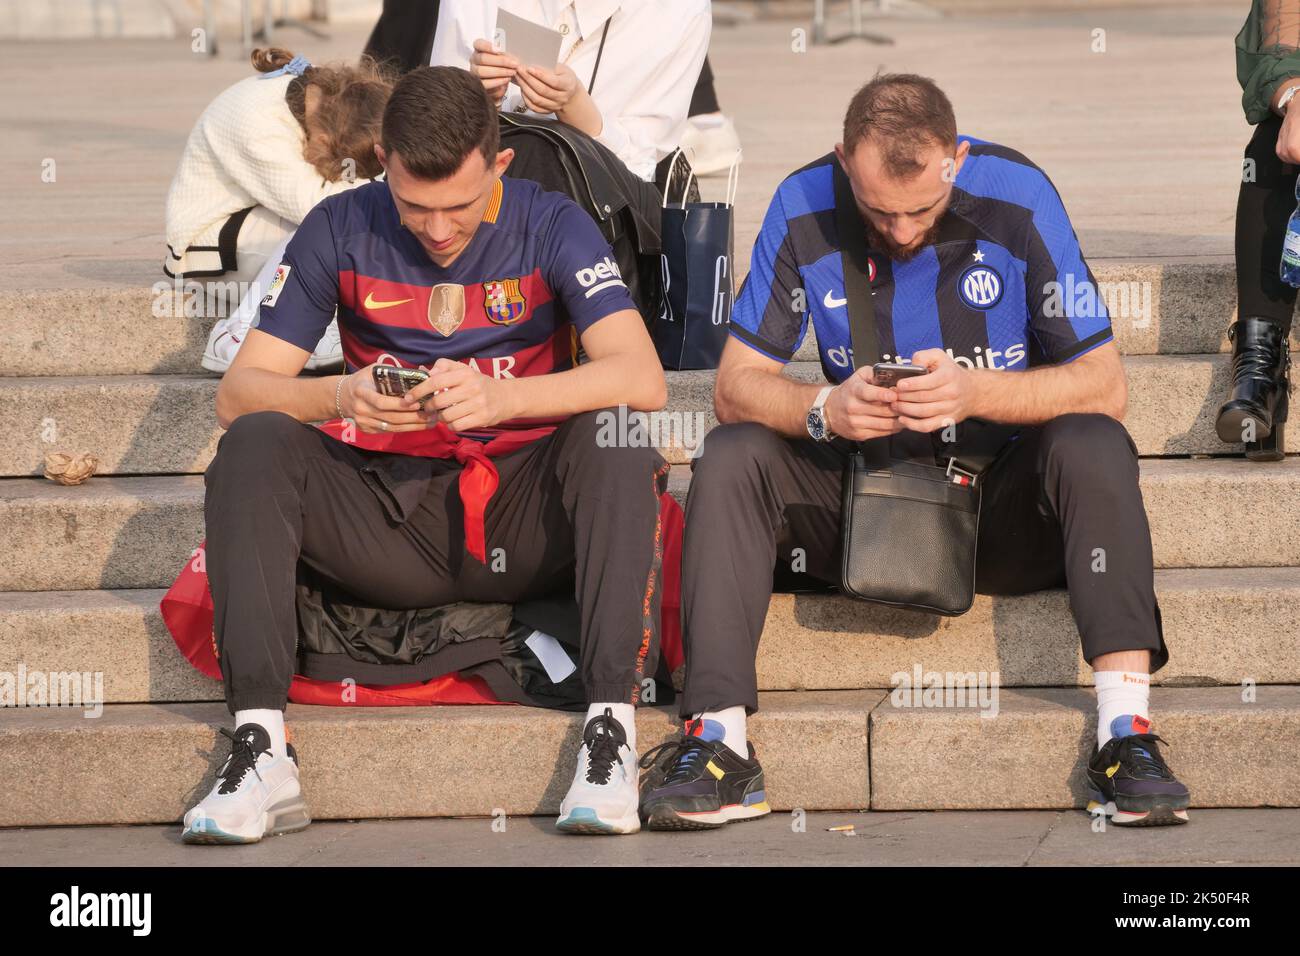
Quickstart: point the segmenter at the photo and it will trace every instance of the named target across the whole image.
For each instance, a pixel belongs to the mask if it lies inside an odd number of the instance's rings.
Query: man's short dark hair
[[[497,112],[481,81],[465,69],[446,66],[416,68],[404,75],[393,90],[383,114],[382,143],[385,153],[400,155],[403,166],[420,179],[443,180],[454,174],[476,148],[489,166],[494,162],[499,148],[499,133]]]
[[[850,103],[844,119],[843,142],[845,152],[851,154],[858,144],[869,138],[881,151],[885,170],[891,177],[906,180],[918,174],[925,166],[918,158],[921,152],[936,145],[950,149],[956,146],[956,121],[951,103],[941,89],[929,78],[913,74],[879,74],[857,91]]]

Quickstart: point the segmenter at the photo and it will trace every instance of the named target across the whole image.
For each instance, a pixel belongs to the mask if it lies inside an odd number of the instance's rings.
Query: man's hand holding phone
[[[855,441],[863,441],[896,433],[902,430],[897,414],[891,407],[898,397],[892,388],[883,388],[875,385],[872,367],[864,366],[856,370],[830,393],[824,407],[827,423],[834,434]]]
[[[915,431],[928,433],[961,422],[974,414],[976,381],[970,371],[958,365],[946,351],[939,349],[927,349],[914,353],[911,364],[928,369],[927,374],[900,380],[895,387],[897,397],[891,407],[902,427]]]
[[[362,431],[372,433],[422,430],[429,427],[430,416],[409,404],[401,395],[387,395],[380,392],[376,382],[374,370],[379,363],[375,363],[347,376],[339,390],[339,404],[344,417],[352,419]]]
[[[434,365],[427,380],[409,391],[402,400],[410,408],[417,408],[421,399],[430,421],[441,421],[454,431],[459,432],[490,427],[515,416],[508,403],[508,387],[505,382],[483,374],[471,365],[440,357]]]

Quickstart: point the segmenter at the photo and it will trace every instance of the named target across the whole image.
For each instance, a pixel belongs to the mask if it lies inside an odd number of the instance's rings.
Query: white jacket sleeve
[[[494,33],[499,3],[494,0],[444,0],[440,4],[430,62],[430,66],[452,66],[469,70],[469,58],[473,51],[473,42],[478,39],[491,39]]]
[[[657,161],[678,145],[686,122],[692,95],[707,53],[711,29],[711,15],[706,4],[702,11],[683,24],[679,37],[664,40],[659,47],[660,57],[656,60],[643,62],[644,82],[628,105],[616,117],[602,113],[602,130],[596,138],[618,156],[635,175],[652,182]]]

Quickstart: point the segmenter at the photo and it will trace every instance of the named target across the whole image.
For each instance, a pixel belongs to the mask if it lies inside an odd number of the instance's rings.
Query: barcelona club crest
[[[450,337],[462,324],[465,317],[465,291],[462,285],[451,283],[444,283],[432,286],[428,308],[428,319],[433,328],[445,337]]]
[[[508,278],[501,280],[483,283],[485,295],[484,306],[488,319],[495,324],[504,325],[512,324],[521,318],[526,308],[526,300],[520,290],[520,278]]]

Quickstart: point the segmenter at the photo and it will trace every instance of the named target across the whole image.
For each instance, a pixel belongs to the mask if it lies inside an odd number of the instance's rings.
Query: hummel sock
[[[1098,709],[1097,739],[1099,748],[1107,743],[1113,736],[1111,725],[1116,718],[1127,714],[1148,719],[1150,683],[1149,674],[1126,671],[1099,671],[1094,674]]]
[[[748,759],[749,755],[746,732],[746,711],[744,705],[737,705],[713,712],[707,712],[697,715],[697,719],[712,720],[721,725],[724,731],[722,742],[730,749],[744,759]]]
[[[287,742],[283,711],[272,709],[237,710],[234,716],[236,729],[247,723],[253,723],[261,726],[269,734],[272,754],[278,757],[287,755]]]
[[[599,715],[603,715],[606,708],[610,709],[613,717],[622,726],[627,738],[627,744],[635,754],[636,750],[635,708],[632,704],[620,703],[590,703],[584,723]]]

